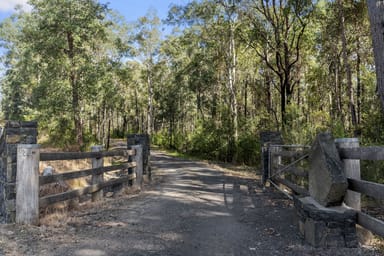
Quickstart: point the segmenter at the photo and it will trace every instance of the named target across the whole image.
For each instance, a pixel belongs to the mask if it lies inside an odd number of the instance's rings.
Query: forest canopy
[[[38,120],[41,134],[47,136],[50,142],[60,146],[78,145],[81,149],[94,142],[107,145],[110,137],[123,137],[128,133],[149,133],[156,144],[211,159],[250,164],[259,162],[259,132],[265,130],[281,130],[286,143],[310,143],[319,131],[331,131],[335,137],[359,137],[363,144],[384,144],[384,120],[379,100],[369,19],[366,1],[352,0],[321,1],[298,0],[294,1],[246,0],[214,0],[192,1],[183,6],[171,5],[167,20],[160,20],[153,11],[133,23],[126,23],[119,14],[95,0],[63,0],[59,1],[29,0],[32,10],[28,12],[20,11],[0,24],[0,46],[6,50],[1,59],[5,69],[1,82],[3,119]],[[162,35],[161,24],[174,27],[173,33]]]

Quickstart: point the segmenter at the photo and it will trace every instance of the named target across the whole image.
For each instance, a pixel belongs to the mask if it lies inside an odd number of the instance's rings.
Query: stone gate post
[[[16,187],[17,165],[17,144],[37,144],[37,122],[35,121],[26,122],[18,121],[7,121],[1,130],[0,139],[0,223],[11,223],[15,222],[16,212]]]

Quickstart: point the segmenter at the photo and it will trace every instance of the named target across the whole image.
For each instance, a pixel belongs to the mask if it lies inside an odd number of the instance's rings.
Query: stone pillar
[[[150,181],[151,177],[150,156],[150,138],[148,134],[129,134],[127,137],[127,141],[128,149],[135,145],[141,145],[143,146],[142,151],[143,149],[143,175],[147,177]]]
[[[260,139],[262,158],[262,182],[263,186],[264,186],[269,176],[270,162],[269,156],[270,154],[270,148],[267,146],[273,144],[278,145],[282,145],[283,143],[282,137],[280,132],[268,131],[262,131],[264,132],[260,132]]]
[[[17,144],[37,144],[37,122],[33,121],[31,122],[7,121],[5,125],[1,130],[0,141],[0,214],[0,222],[5,223],[11,223],[15,222],[16,212],[15,208],[16,194],[17,157]]]
[[[335,207],[325,207],[321,205],[311,197],[306,197],[302,198],[294,197],[294,203],[299,219],[299,231],[303,238],[310,244],[315,247],[330,248],[328,247],[345,248],[343,247],[352,248],[358,246],[358,241],[356,233],[356,212],[348,208],[339,206]]]

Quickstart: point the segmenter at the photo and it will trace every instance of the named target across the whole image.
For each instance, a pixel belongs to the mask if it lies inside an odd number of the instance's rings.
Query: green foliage
[[[117,100],[111,94],[116,94],[117,86],[111,86],[112,80],[120,67],[119,62],[124,55],[123,51],[127,51],[126,40],[121,34],[123,28],[119,26],[117,16],[110,15],[107,6],[94,0],[83,0],[53,1],[31,0],[32,11],[28,13],[20,12],[2,23],[0,29],[0,40],[7,51],[4,61],[7,71],[2,83],[3,99],[2,106],[6,119],[22,119],[27,116],[40,121],[42,128],[50,131],[51,139],[63,145],[75,142],[81,147],[85,146],[89,137],[83,126],[85,116],[84,109],[91,113],[102,99]],[[104,100],[103,108],[110,107]],[[67,122],[73,122],[72,126]]]
[[[194,155],[201,156],[209,160],[216,160],[227,161],[227,148],[229,141],[224,129],[216,127],[215,122],[200,122],[192,134],[190,143],[191,145],[189,152]]]
[[[362,133],[361,140],[362,144],[367,145],[383,145],[384,143],[384,114],[381,110],[379,101],[377,98],[374,102],[375,104],[370,107],[367,111],[367,115],[369,115],[369,118],[365,118],[364,124],[362,127]]]
[[[240,134],[238,145],[238,155],[237,162],[252,166],[260,166],[261,164],[261,146],[259,140],[259,136],[256,134],[250,133]]]
[[[44,125],[44,126],[40,128],[44,131],[46,128],[46,131],[49,135],[49,139],[48,143],[51,145],[55,145],[61,148],[67,148],[71,146],[71,145],[75,145],[76,140],[74,135],[73,130],[74,129],[72,120],[69,118],[65,116],[61,116],[54,121]]]

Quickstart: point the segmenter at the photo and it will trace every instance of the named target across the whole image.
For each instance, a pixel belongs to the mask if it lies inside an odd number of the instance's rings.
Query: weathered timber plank
[[[134,160],[136,163],[135,174],[136,172],[136,178],[134,184],[134,185],[140,187],[138,188],[142,189],[143,175],[143,146],[141,145],[136,145],[131,147],[136,150],[136,154],[134,158]]]
[[[346,177],[358,180],[361,180],[360,159],[342,159],[343,163],[343,167]],[[361,210],[361,194],[357,192],[351,190],[347,190],[346,194],[344,197],[344,202],[350,207],[356,210]],[[335,140],[335,142],[337,149],[355,149],[360,147],[359,140],[358,138],[340,138]]]
[[[126,180],[131,180],[135,179],[135,175],[129,175],[131,176],[127,176],[107,181],[100,184],[92,185],[81,189],[73,190],[53,195],[51,195],[40,198],[39,203],[39,207],[43,208],[55,203],[75,198],[80,196],[98,191],[103,188],[117,184],[119,184],[128,181]]]
[[[17,166],[16,189],[16,223],[21,224],[28,224],[39,225],[39,206],[38,208],[39,192],[39,146],[35,145],[19,144],[17,148]]]
[[[303,156],[309,153],[307,152],[309,151],[283,151],[285,150],[281,151],[271,152],[271,155],[274,156],[291,157],[293,157],[298,158]]]
[[[280,169],[286,168],[285,171],[287,173],[294,174],[296,176],[307,178],[308,176],[308,171],[304,169],[297,167],[293,166],[287,167],[284,165],[279,164],[278,167]]]
[[[104,177],[103,173],[93,173],[91,179],[92,186],[93,185],[102,184],[104,181]],[[92,168],[100,168],[104,167],[104,158],[91,158]],[[101,189],[97,191],[93,193],[92,194],[92,202],[102,200],[103,196],[103,189]],[[91,151],[94,152],[102,152],[103,150],[103,146],[99,145],[96,145],[91,147]]]
[[[363,227],[369,230],[379,236],[384,237],[384,222],[367,214],[361,212],[357,212],[357,223]]]
[[[136,163],[132,162],[134,163],[125,163],[120,165],[116,165],[104,167],[90,169],[75,171],[68,172],[64,173],[56,174],[49,176],[40,176],[39,179],[40,185],[43,185],[55,182],[72,179],[79,178],[87,176],[94,174],[99,174],[111,171],[134,167],[136,166]]]
[[[381,184],[367,181],[363,180],[357,180],[352,178],[348,178],[348,189],[361,193],[362,193],[380,200],[384,200],[384,184]]]
[[[117,151],[113,151],[91,152],[58,152],[50,153],[44,152],[46,153],[40,153],[40,161],[48,161],[67,160],[75,160],[79,159],[96,158],[108,157],[117,156],[123,156],[134,155],[136,151],[132,150],[115,150]]]
[[[384,147],[376,146],[371,146],[369,147],[349,148],[342,148],[338,149],[339,153],[341,159],[350,159],[371,160],[384,160]]]
[[[280,178],[278,177],[274,177],[273,180],[274,181],[278,183],[282,184],[286,186],[296,193],[304,196],[308,196],[309,194],[309,192],[305,189],[285,179]]]

